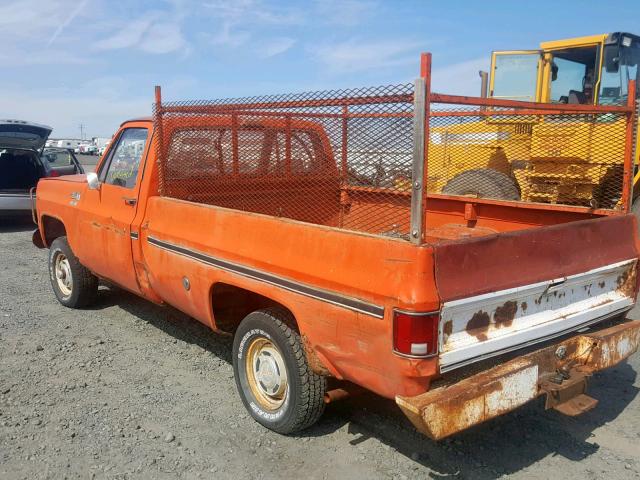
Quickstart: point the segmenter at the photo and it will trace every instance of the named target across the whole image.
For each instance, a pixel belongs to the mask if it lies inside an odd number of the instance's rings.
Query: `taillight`
[[[426,357],[437,353],[438,349],[438,334],[439,312],[423,313],[409,313],[398,311],[394,311],[393,329],[394,337],[394,350],[398,353],[405,355],[420,357]]]

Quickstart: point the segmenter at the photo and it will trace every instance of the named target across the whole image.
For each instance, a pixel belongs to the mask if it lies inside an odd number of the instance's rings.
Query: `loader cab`
[[[489,96],[494,98],[552,103],[594,105],[611,105],[624,104],[628,96],[628,81],[634,79],[640,84],[640,37],[631,34],[616,32],[616,33],[549,42],[543,42],[538,50],[498,51],[492,54]]]

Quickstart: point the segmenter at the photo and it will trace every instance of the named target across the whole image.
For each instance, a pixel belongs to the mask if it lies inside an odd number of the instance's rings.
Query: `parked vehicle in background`
[[[98,155],[99,150],[97,146],[93,145],[88,145],[83,153],[89,155]]]
[[[104,155],[104,154],[109,147],[110,142],[107,142],[99,149],[98,154],[100,156]]]
[[[44,156],[43,149],[46,140],[51,131],[51,127],[19,120],[0,120],[0,216],[24,215],[30,213],[32,208],[30,192],[42,178],[79,173],[85,173],[75,157],[69,157],[69,152],[65,151],[62,155],[66,157],[66,162],[49,148]],[[50,164],[55,155],[56,166]]]
[[[83,308],[95,300],[100,277],[158,304],[170,304],[220,333],[233,335],[233,366],[238,392],[249,414],[261,424],[284,435],[306,428],[318,420],[326,403],[345,396],[355,384],[394,400],[419,430],[437,440],[515,409],[538,396],[546,396],[546,407],[574,416],[594,407],[598,401],[586,395],[587,380],[593,373],[619,363],[636,351],[640,342],[640,323],[623,319],[637,299],[639,243],[635,217],[628,214],[631,190],[620,191],[621,208],[604,209],[429,193],[429,125],[433,119],[484,115],[496,107],[502,116],[563,116],[563,120],[614,114],[631,129],[636,119],[634,106],[564,106],[511,102],[507,111],[498,100],[433,94],[429,91],[431,57],[425,54],[416,84],[222,101],[162,103],[158,86],[154,119],[124,121],[94,174],[41,181],[37,192],[35,245],[49,248],[49,270],[53,292],[64,307]],[[625,186],[632,180],[631,152],[604,141],[597,149],[625,169]],[[366,185],[366,154],[374,154],[378,183]],[[402,153],[410,144],[412,155]]]
[[[621,151],[627,141],[627,122],[613,111],[595,121],[589,116],[568,119],[558,115],[541,118],[535,115],[503,116],[495,107],[483,115],[433,118],[430,131],[431,173],[430,191],[434,193],[471,195],[532,202],[557,203],[605,208],[620,207],[623,172],[623,168],[616,155],[609,156],[598,146],[603,143],[618,144]],[[623,31],[540,43],[539,49],[492,52],[490,71],[483,95],[496,100],[504,100],[505,110],[509,100],[537,102],[555,106],[570,105],[587,108],[591,106],[633,105],[640,96],[640,36]],[[640,160],[640,124],[633,141],[635,151],[634,165]],[[640,169],[632,180],[631,185],[640,185]],[[628,80],[635,80],[635,90],[629,91]]]
[[[98,153],[98,149],[95,145],[89,144],[80,144],[73,149],[74,153],[78,154],[91,155],[97,155]]]
[[[77,139],[53,139],[49,142],[47,142],[47,146],[74,150],[76,148],[84,141]]]

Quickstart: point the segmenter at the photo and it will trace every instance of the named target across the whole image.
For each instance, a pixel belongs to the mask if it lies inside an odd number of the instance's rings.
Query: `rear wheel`
[[[49,267],[50,279],[53,290],[59,302],[63,305],[70,308],[79,308],[91,304],[96,298],[98,287],[98,279],[78,261],[68,244],[66,237],[62,236],[57,238],[52,242],[49,254]]]
[[[278,433],[287,434],[302,430],[314,424],[324,411],[324,395],[326,391],[326,378],[314,373],[308,365],[300,334],[293,328],[295,324],[292,316],[288,312],[278,309],[264,309],[249,314],[241,323],[234,337],[233,352],[233,365],[236,384],[242,400],[250,415],[262,425]]]
[[[448,182],[443,189],[442,193],[450,195],[472,196],[478,198],[489,198],[507,200],[520,200],[520,194],[518,186],[514,179],[500,172],[490,169],[475,169],[460,173]]]

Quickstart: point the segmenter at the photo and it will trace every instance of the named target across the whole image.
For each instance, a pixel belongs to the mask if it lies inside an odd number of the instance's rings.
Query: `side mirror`
[[[100,184],[97,173],[91,172],[86,175],[86,178],[89,190],[95,190],[99,189],[100,185]]]

